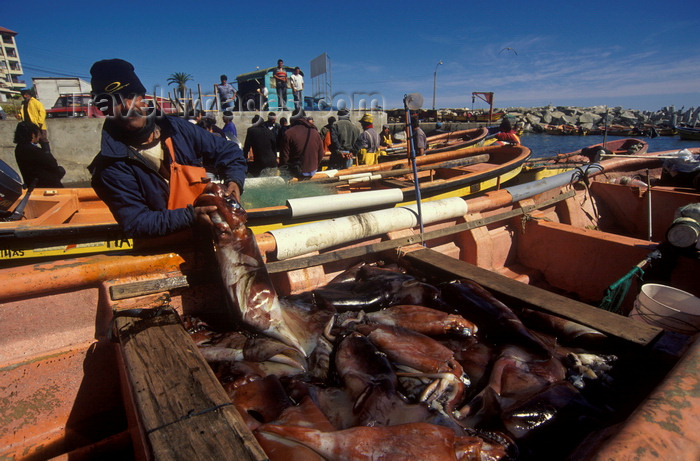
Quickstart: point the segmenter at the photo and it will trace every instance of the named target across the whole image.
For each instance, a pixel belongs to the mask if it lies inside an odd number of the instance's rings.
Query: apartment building
[[[18,94],[20,89],[26,86],[25,82],[19,78],[23,73],[20,59],[15,39],[17,33],[4,27],[0,27],[0,101],[6,101],[9,95],[14,94]]]

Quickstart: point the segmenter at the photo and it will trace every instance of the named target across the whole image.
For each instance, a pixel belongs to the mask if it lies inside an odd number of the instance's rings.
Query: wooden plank
[[[411,181],[394,179],[392,178],[382,178],[381,181],[382,184],[388,187],[402,188],[413,187],[413,182]]]
[[[112,285],[109,288],[111,300],[119,300],[161,292],[167,291],[178,288],[184,288],[190,286],[187,276],[182,275],[143,281],[133,282],[117,285]]]
[[[439,277],[465,278],[473,280],[481,285],[506,304],[511,300],[517,300],[537,309],[563,317],[588,326],[611,336],[644,346],[650,345],[664,330],[629,318],[606,311],[527,284],[516,281],[504,276],[442,254],[430,249],[421,249],[403,256],[413,267]]]
[[[209,282],[213,280],[217,280],[218,273],[205,271],[187,275],[164,274],[166,276],[155,279],[145,280],[109,286],[110,298],[116,301],[151,294],[165,292],[182,288],[190,288],[196,285]]]
[[[139,417],[144,436],[152,450],[153,460],[210,460],[215,459],[266,460],[267,457],[246,425],[212,371],[182,327],[177,314],[168,305],[159,308],[115,310],[116,333],[119,339],[124,366],[136,412]]]

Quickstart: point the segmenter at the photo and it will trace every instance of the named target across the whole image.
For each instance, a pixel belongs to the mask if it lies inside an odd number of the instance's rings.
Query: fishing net
[[[333,194],[338,193],[333,185],[316,183],[307,181],[289,182],[288,178],[277,176],[261,176],[262,177],[254,178],[247,178],[245,184],[245,191],[242,197],[242,206],[248,210],[259,208],[279,206],[284,206],[287,200],[292,198],[313,197]]]
[[[600,303],[599,308],[615,313],[621,313],[620,307],[628,292],[633,280],[637,275],[641,281],[644,274],[643,270],[638,266],[636,266],[620,279],[615,282],[607,288],[604,296]]]

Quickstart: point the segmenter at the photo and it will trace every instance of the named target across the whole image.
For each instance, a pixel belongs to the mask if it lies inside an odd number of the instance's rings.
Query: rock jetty
[[[653,112],[628,109],[617,107],[596,106],[587,108],[566,106],[553,106],[531,108],[515,107],[504,109],[494,109],[494,113],[504,113],[522,127],[525,132],[543,132],[552,127],[565,125],[577,127],[587,131],[598,129],[607,123],[607,126],[638,127],[644,126],[657,128],[670,127],[682,124],[694,126],[700,121],[700,108],[679,109],[669,106]]]

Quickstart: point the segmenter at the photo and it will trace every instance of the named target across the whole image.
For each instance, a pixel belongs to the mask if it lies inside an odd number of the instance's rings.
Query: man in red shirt
[[[276,84],[276,88],[278,100],[278,110],[286,110],[287,92],[287,73],[283,66],[283,60],[279,59],[277,63],[277,67],[273,74]]]

